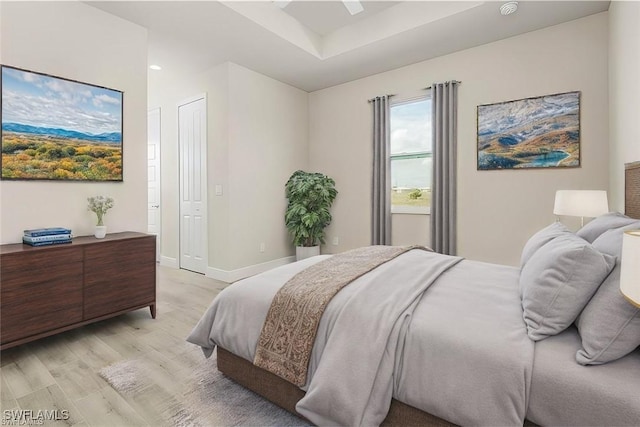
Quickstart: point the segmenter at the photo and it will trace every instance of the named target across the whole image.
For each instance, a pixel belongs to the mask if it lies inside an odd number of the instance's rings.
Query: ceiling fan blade
[[[359,0],[343,0],[343,2],[345,6],[351,15],[355,15],[365,10]]]
[[[274,0],[273,3],[278,7],[281,9],[283,9],[293,0]]]
[[[359,0],[341,0],[351,15],[355,15],[365,10],[364,8]],[[274,4],[281,9],[286,8],[290,4],[292,0],[273,0]]]

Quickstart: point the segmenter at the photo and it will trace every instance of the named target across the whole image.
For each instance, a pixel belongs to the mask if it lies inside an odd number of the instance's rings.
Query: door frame
[[[158,116],[158,134],[157,167],[159,174],[159,181],[157,182],[158,196],[158,213],[157,215],[158,223],[156,235],[157,242],[156,243],[156,262],[159,262],[161,258],[162,225],[162,183],[161,159],[162,126],[162,111],[160,107],[156,107],[147,111],[148,118],[149,115],[157,112]],[[147,132],[147,143],[149,140],[149,135]],[[147,119],[147,128],[149,122]]]
[[[201,148],[204,159],[204,165],[202,173],[202,188],[203,208],[204,212],[203,219],[203,239],[202,243],[203,251],[203,257],[205,260],[205,275],[209,267],[208,248],[209,244],[208,233],[208,140],[208,105],[207,92],[202,93],[186,98],[176,104],[176,122],[178,157],[177,155],[178,169],[178,183],[179,187],[178,192],[178,251],[177,264],[179,269],[182,269],[182,191],[182,152],[180,144],[180,107],[196,102],[200,100],[204,100],[205,108],[204,130],[205,134],[204,144]]]

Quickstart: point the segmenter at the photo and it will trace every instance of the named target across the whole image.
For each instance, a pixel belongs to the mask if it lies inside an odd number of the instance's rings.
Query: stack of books
[[[72,239],[71,230],[66,228],[58,227],[54,227],[50,228],[45,228],[28,230],[24,230],[23,239],[23,243],[32,246],[41,246],[59,244],[71,243]]]

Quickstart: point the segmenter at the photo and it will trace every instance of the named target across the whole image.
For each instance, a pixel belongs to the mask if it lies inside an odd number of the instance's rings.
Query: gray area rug
[[[219,372],[216,367],[215,354],[206,360],[198,348],[198,357],[191,353],[184,356],[196,360],[192,369],[179,373],[164,371],[155,364],[143,358],[126,360],[103,368],[99,373],[133,408],[154,425],[164,425],[182,427],[231,426],[310,426],[305,421],[280,408],[247,389],[237,384]]]

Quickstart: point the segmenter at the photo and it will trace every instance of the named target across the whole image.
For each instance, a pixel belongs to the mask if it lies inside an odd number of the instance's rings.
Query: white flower
[[[110,197],[98,196],[87,198],[88,202],[88,210],[94,212],[97,216],[97,225],[100,226],[104,225],[103,222],[103,217],[109,209],[114,206],[114,199]]]

